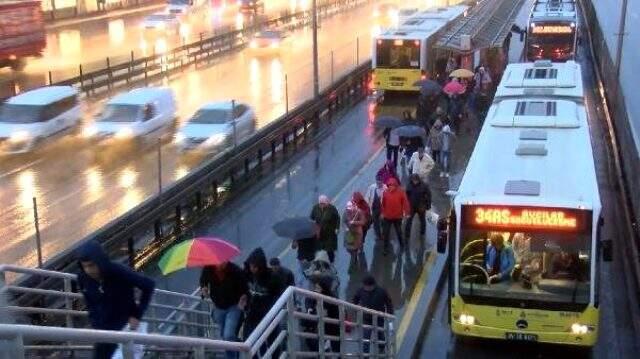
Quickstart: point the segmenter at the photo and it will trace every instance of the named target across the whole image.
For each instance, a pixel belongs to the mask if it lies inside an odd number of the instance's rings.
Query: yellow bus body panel
[[[457,335],[506,340],[506,333],[536,334],[538,342],[580,346],[593,346],[597,340],[598,330],[599,310],[590,305],[582,312],[551,311],[467,304],[458,296],[451,298],[451,329]],[[589,327],[588,333],[579,335],[571,333],[571,326],[575,323]],[[472,315],[475,319],[475,323],[471,325],[462,324],[459,319],[461,314]],[[526,329],[520,329],[516,328],[516,322],[522,319],[526,320],[528,325]]]
[[[375,90],[394,91],[410,91],[419,92],[419,87],[412,84],[420,80],[422,74],[420,69],[381,69],[377,68],[373,70],[374,75],[373,82],[373,87]]]

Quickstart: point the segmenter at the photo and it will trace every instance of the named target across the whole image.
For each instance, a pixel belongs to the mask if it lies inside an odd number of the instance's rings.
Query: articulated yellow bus
[[[517,341],[543,342],[588,347],[595,345],[599,330],[598,283],[599,254],[603,243],[600,239],[601,207],[585,106],[580,66],[574,62],[558,63],[540,61],[535,63],[512,64],[507,67],[458,190],[449,194],[453,196],[453,209],[449,218],[439,222],[438,252],[448,252],[450,262],[449,295],[451,329],[456,335]]]
[[[445,8],[436,8],[414,14],[401,23],[397,29],[391,29],[373,38],[372,62],[373,74],[372,89],[378,91],[417,91],[420,89],[414,83],[424,78],[434,69],[435,57],[432,48],[441,33],[457,19],[465,14],[468,8],[467,6],[452,6]]]

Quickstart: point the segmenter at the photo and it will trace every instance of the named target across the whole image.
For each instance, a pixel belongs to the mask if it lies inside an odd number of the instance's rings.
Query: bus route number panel
[[[479,205],[462,205],[462,219],[464,228],[471,228],[481,230],[489,230],[504,229],[524,231],[542,231],[578,233],[590,232],[591,228],[591,210],[584,210],[567,208],[545,207],[521,206]]]

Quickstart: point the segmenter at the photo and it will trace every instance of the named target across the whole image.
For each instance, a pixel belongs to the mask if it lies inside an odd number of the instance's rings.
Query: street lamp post
[[[313,88],[314,98],[318,96],[319,94],[318,56],[317,30],[317,0],[312,0],[312,23],[313,61]]]
[[[616,57],[615,63],[616,79],[620,79],[621,61],[623,50],[624,40],[626,25],[626,19],[628,0],[623,0],[622,3],[618,34],[617,33],[618,38],[617,42]]]

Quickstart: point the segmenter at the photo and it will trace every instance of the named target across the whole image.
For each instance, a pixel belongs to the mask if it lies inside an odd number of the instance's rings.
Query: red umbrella
[[[459,95],[464,93],[466,89],[464,88],[466,87],[457,81],[453,81],[453,80],[448,83],[445,86],[443,90],[446,94],[451,95]]]

